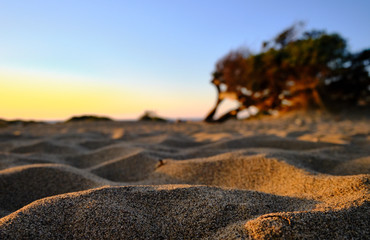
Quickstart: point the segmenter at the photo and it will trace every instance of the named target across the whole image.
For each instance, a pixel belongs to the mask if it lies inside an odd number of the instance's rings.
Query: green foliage
[[[113,120],[107,117],[103,117],[91,115],[84,115],[82,116],[75,116],[66,121],[67,122],[73,122],[88,121],[92,122],[99,121],[113,121]]]
[[[5,120],[0,119],[0,128],[7,127],[8,126],[8,122]]]
[[[338,34],[328,34],[324,31],[311,31],[302,33],[297,37],[300,25],[294,25],[281,33],[272,41],[264,42],[260,53],[254,54],[245,50],[233,51],[217,62],[212,82],[216,87],[219,93],[219,97],[216,107],[205,120],[211,120],[219,103],[223,100],[224,93],[234,93],[240,103],[240,107],[234,111],[239,111],[254,105],[262,112],[275,110],[282,111],[300,108],[327,107],[338,103],[350,105],[370,105],[370,79],[369,75],[370,55],[370,50],[365,50],[360,53],[353,54],[348,51],[346,41]]]
[[[143,115],[139,118],[139,121],[151,121],[162,122],[166,122],[169,121],[165,119],[157,116],[155,112],[151,111],[145,111]]]
[[[44,122],[38,121],[34,121],[18,120],[9,120],[0,119],[0,128],[11,126],[26,126],[34,124],[47,124]]]

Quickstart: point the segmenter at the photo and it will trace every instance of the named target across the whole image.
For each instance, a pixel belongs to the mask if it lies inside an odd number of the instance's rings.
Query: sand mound
[[[369,201],[360,206],[336,211],[328,211],[324,212],[318,211],[269,214],[261,216],[246,223],[245,227],[252,239],[308,239],[362,239],[365,237],[370,235],[370,218],[366,217],[370,215],[370,210]]]
[[[217,188],[205,187],[177,186],[153,187],[131,187],[105,188],[63,195],[39,200],[0,220],[1,227],[0,238],[5,238],[11,236],[17,238],[52,239],[61,238],[66,239],[70,238],[117,239],[160,239],[167,238],[178,239],[187,238],[194,239],[209,236],[215,233],[217,229],[225,227],[234,222],[249,219],[259,215],[271,212],[292,211],[299,209],[304,205],[310,208],[313,202],[293,198],[276,196],[255,192],[236,190],[225,190]],[[29,231],[36,228],[38,231]]]
[[[325,147],[333,145],[329,143],[320,143],[305,141],[300,141],[293,139],[277,137],[278,136],[270,136],[262,136],[244,137],[226,141],[214,144],[206,147],[219,148],[236,149],[245,148],[274,148],[290,150],[306,150]]]
[[[370,122],[367,118],[350,120],[318,115],[307,116],[294,115],[281,119],[267,119],[245,122],[230,121],[223,125],[198,123],[118,122],[84,122],[36,125],[15,125],[0,129],[0,218],[0,239],[233,239],[364,239],[369,236],[370,192]]]
[[[352,175],[365,173],[369,173],[370,171],[370,157],[363,157],[361,158],[360,158],[349,161],[344,162],[336,166],[332,171],[333,174],[342,175]]]
[[[18,147],[12,150],[11,152],[16,153],[33,153],[37,152],[53,154],[76,154],[78,151],[72,147],[59,145],[53,143],[49,141],[46,141],[38,143],[35,144]]]
[[[32,164],[49,163],[54,163],[58,161],[54,159],[49,157],[41,158],[43,157],[25,156],[17,154],[1,153],[0,154],[0,170],[19,166]]]
[[[159,181],[158,183],[168,183],[201,184],[205,185],[229,187],[233,188],[254,190],[279,195],[303,197],[311,199],[316,199],[323,200],[335,197],[342,198],[344,194],[361,199],[368,193],[370,180],[370,175],[361,175],[346,177],[323,175],[316,174],[312,171],[305,170],[276,159],[267,158],[262,155],[252,156],[245,156],[238,154],[228,153],[209,158],[179,161],[167,160],[163,161],[163,165],[157,169],[150,179],[152,182]]]
[[[185,148],[198,147],[204,144],[201,142],[196,142],[189,138],[190,137],[178,136],[171,136],[173,137],[168,137],[159,144],[169,147],[180,148]]]
[[[88,150],[92,150],[100,148],[114,144],[115,142],[116,141],[112,140],[108,139],[110,140],[88,140],[81,143],[79,145],[88,149]]]
[[[158,160],[146,154],[142,153],[138,153],[126,157],[121,159],[121,158],[105,162],[90,169],[91,172],[97,175],[110,180],[115,181],[122,182],[126,182],[137,181],[145,179],[153,172],[158,164]]]
[[[91,176],[86,177],[86,173],[82,173],[75,170],[70,167],[54,164],[34,164],[16,167],[0,171],[0,187],[1,191],[0,200],[0,205],[3,210],[14,211],[37,199],[64,193],[78,191],[100,186],[100,183]]]
[[[66,162],[71,165],[80,168],[86,168],[106,162],[120,157],[124,157],[129,155],[138,151],[139,150],[135,148],[131,148],[124,145],[121,145],[117,146],[109,146],[104,148],[100,148],[96,150],[92,151],[88,153],[80,154],[72,156],[65,158],[65,162]]]

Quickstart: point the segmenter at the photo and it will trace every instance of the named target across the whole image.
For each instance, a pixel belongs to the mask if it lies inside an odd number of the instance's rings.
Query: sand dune
[[[366,118],[348,119],[316,114],[310,115],[292,115],[277,119],[266,119],[243,122],[231,122],[221,125],[199,123],[101,122],[84,122],[48,125],[12,126],[0,129],[0,225],[0,239],[247,239],[364,239],[370,235],[370,187],[370,121]]]
[[[57,164],[32,164],[15,167],[0,171],[0,188],[2,191],[0,202],[2,209],[14,211],[35,200],[54,195],[88,189],[101,186],[105,179],[99,179],[95,176],[86,172],[79,171],[68,166]]]

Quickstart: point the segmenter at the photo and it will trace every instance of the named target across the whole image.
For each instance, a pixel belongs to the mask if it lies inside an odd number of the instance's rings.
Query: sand
[[[361,116],[351,117],[295,113],[279,118],[265,118],[261,120],[231,121],[224,124],[207,124],[200,122],[159,123],[151,122],[72,122],[68,123],[19,125],[0,128],[0,218],[0,239],[365,239],[370,237],[370,119]]]

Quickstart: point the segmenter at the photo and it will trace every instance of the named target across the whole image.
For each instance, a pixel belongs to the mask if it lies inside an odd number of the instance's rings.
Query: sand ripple
[[[296,116],[280,120],[269,119],[260,121],[230,122],[223,125],[208,125],[201,123],[138,123],[122,122],[100,123],[75,123],[48,125],[14,126],[0,129],[0,239],[235,239],[364,239],[370,235],[370,128],[369,119],[343,120],[316,115],[303,117],[298,122]]]

